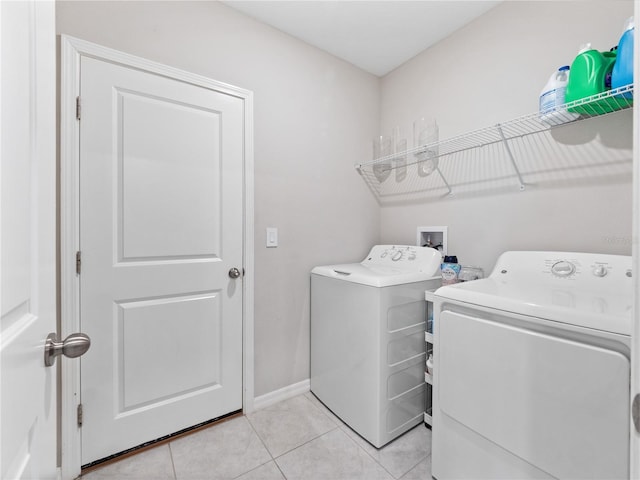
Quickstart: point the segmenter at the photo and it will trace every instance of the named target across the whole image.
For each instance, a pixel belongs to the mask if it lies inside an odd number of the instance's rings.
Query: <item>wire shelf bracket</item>
[[[502,139],[504,146],[505,150],[510,161],[517,176],[520,190],[522,191],[525,190],[525,185],[523,179],[515,161],[515,159],[510,148],[507,140],[502,129],[501,124],[497,124],[496,127]]]

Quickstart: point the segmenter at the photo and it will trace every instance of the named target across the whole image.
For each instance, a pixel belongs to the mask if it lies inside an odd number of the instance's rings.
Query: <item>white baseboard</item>
[[[293,397],[310,391],[310,380],[307,379],[302,381],[265,394],[254,398],[253,406],[253,410],[256,411]]]

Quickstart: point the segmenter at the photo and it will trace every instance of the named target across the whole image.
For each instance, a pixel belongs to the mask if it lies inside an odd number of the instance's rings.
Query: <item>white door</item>
[[[243,101],[237,97],[187,82],[83,55],[80,66],[80,313],[82,330],[92,338],[92,348],[81,360],[82,444],[82,465],[86,464],[242,408],[242,297],[243,217]]]
[[[55,42],[53,2],[4,2],[0,3],[1,133],[1,261],[0,376],[1,380],[0,423],[0,479],[44,480],[56,478],[56,368],[44,367],[44,344],[48,333],[56,331],[55,195]]]
[[[633,156],[634,165],[633,180],[634,191],[633,208],[633,255],[634,289],[635,294],[634,303],[634,323],[632,349],[631,404],[639,408],[632,409],[632,418],[638,427],[631,426],[630,459],[630,478],[640,478],[640,282],[639,278],[640,268],[640,211],[640,128],[640,112],[636,103],[633,114],[635,128],[633,130],[634,139],[633,143],[634,147]],[[640,88],[640,64],[637,60],[640,49],[640,36],[636,33],[634,37],[634,48],[636,53],[634,69],[634,91],[638,92]],[[640,31],[640,0],[634,0],[635,32]]]

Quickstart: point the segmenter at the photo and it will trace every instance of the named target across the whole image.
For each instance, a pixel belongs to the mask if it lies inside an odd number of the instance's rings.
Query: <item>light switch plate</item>
[[[274,227],[268,227],[266,230],[266,247],[270,248],[274,248],[278,246],[278,229]]]

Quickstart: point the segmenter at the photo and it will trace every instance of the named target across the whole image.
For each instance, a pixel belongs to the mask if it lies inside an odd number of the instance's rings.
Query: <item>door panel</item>
[[[81,57],[80,184],[80,242],[83,260],[80,280],[82,329],[93,338],[92,350],[82,359],[81,388],[85,417],[82,432],[82,464],[86,464],[202,422],[242,408],[242,278],[230,279],[227,272],[233,267],[242,268],[243,180],[243,100],[203,87],[92,58]]]
[[[1,207],[0,350],[0,449],[0,479],[47,480],[56,478],[56,369],[44,366],[44,344],[48,333],[56,331],[55,280],[55,61],[54,2],[19,2],[0,2],[0,67],[2,74],[0,103],[2,107],[1,130]]]
[[[220,388],[221,315],[220,292],[211,292],[201,296],[188,296],[138,301],[119,304],[118,333],[120,348],[117,365],[119,394],[124,412],[197,391]],[[158,337],[162,342],[162,353],[149,362],[148,351],[139,347],[146,344],[149,331],[158,329]],[[182,321],[176,322],[176,317]],[[193,332],[199,332],[194,337]],[[188,365],[188,370],[182,367]]]
[[[119,138],[119,180],[121,217],[122,222],[119,257],[121,261],[145,259],[181,257],[196,258],[204,256],[219,258],[221,241],[219,228],[221,180],[220,163],[220,112],[209,110],[193,105],[182,105],[169,98],[150,98],[138,92],[118,92],[117,129],[121,131]],[[152,127],[147,119],[153,119]]]

